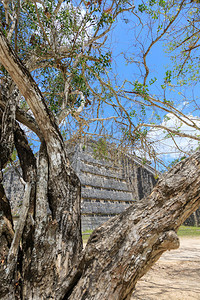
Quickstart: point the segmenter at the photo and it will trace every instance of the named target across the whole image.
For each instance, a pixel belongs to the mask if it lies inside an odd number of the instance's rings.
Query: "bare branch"
[[[200,130],[200,127],[190,118],[172,105],[171,106],[170,102],[164,102],[151,96],[144,94],[146,95],[132,91],[123,91],[126,93],[134,94],[141,97],[142,98],[148,99],[148,101],[144,102],[137,102],[144,105],[145,106],[154,106],[161,109],[162,110],[167,112],[168,113],[172,114],[178,119],[182,122],[189,126],[194,128],[198,130]],[[157,104],[158,103],[160,104]]]
[[[90,122],[88,123],[93,122],[99,121],[99,122],[111,120],[115,120],[119,118],[120,117],[114,116],[110,116],[112,117],[102,118],[95,118],[87,120],[87,122]]]
[[[13,21],[7,36],[7,38],[10,44],[12,36],[12,35],[15,29],[16,24],[17,20],[17,15],[15,14],[14,18],[13,16]]]
[[[10,0],[4,0],[2,1],[4,6],[5,11],[6,23],[9,24],[9,20],[8,16],[9,14],[8,13],[9,5],[8,7],[9,3]]]
[[[149,69],[147,65],[146,59],[153,45],[157,43],[168,31],[171,26],[175,21],[179,15],[184,4],[185,0],[182,0],[179,6],[178,10],[176,14],[169,23],[160,35],[154,40],[151,43],[146,51],[143,56],[143,62],[146,72],[144,78],[143,84],[146,85],[146,81],[149,74]]]
[[[181,73],[183,69],[183,68],[190,57],[191,52],[195,47],[196,43],[199,41],[200,37],[200,35],[197,40],[190,46],[192,47],[189,47],[187,56],[184,61],[182,65],[181,66],[180,71],[179,71],[177,76],[179,76]]]

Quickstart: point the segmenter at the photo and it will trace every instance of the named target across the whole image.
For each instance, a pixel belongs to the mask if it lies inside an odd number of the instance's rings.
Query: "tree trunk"
[[[196,226],[197,228],[198,224],[198,220],[196,210],[194,213],[193,211],[194,221],[194,226]]]
[[[0,114],[2,121],[1,132],[1,168],[3,168],[9,159],[14,143],[22,166],[25,189],[24,200],[20,217],[14,233],[13,229],[9,203],[1,185],[0,188],[0,253],[1,257],[0,274],[0,299],[20,299],[27,300],[60,299],[78,300],[85,299],[117,300],[130,299],[136,283],[160,257],[164,251],[177,248],[180,244],[176,234],[179,227],[183,222],[200,204],[200,152],[179,163],[159,181],[150,196],[138,202],[116,217],[111,219],[93,232],[84,251],[82,249],[80,217],[80,181],[70,166],[62,137],[55,119],[47,107],[40,91],[29,73],[9,46],[3,35],[0,31],[0,61],[5,67],[23,95],[31,108],[40,133],[41,145],[37,164],[23,132],[15,121],[15,109],[11,110],[10,101]]]
[[[14,138],[15,116],[15,109],[16,107],[14,99],[9,99],[6,104],[4,111],[0,110],[0,294],[3,298],[6,294],[7,297],[13,298],[14,294],[14,285],[11,285],[7,277],[7,272],[5,268],[7,262],[7,258],[9,254],[9,250],[11,246],[12,241],[14,237],[13,224],[10,204],[7,198],[2,184],[3,176],[2,170],[10,159],[14,146]]]
[[[30,74],[23,65],[15,53],[13,52],[3,34],[0,31],[0,61],[5,66],[21,92],[25,97],[35,117],[35,119],[41,131],[40,137],[41,141],[41,146],[37,168],[36,166],[30,148],[21,130],[15,131],[15,144],[23,171],[23,178],[26,184],[27,191],[31,187],[30,193],[25,194],[23,211],[28,215],[21,216],[18,222],[13,240],[5,260],[4,266],[5,272],[8,276],[4,275],[4,285],[10,280],[14,286],[15,282],[11,279],[15,277],[17,271],[17,286],[20,285],[20,293],[19,297],[23,299],[55,299],[55,290],[62,284],[63,279],[78,261],[79,255],[82,250],[82,245],[80,217],[80,182],[69,163],[64,143],[55,119],[49,110],[41,93]],[[28,167],[25,162],[26,156],[30,164]],[[5,121],[5,128],[9,127],[9,123]],[[22,239],[22,247],[20,247],[20,236]],[[4,165],[7,162],[7,154]],[[18,253],[18,259],[14,258]],[[12,115],[7,114],[11,119]]]

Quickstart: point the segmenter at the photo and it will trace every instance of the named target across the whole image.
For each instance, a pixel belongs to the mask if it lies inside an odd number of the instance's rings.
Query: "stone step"
[[[125,201],[133,201],[133,197],[132,193],[128,192],[112,191],[95,189],[91,188],[84,188],[83,186],[82,191],[82,198],[85,199],[97,199],[106,200]]]
[[[111,159],[107,159],[109,160],[95,158],[95,157],[87,153],[82,152],[79,156],[79,159],[85,163],[95,164],[93,165],[98,166],[102,166],[106,167],[111,168],[115,171],[119,170],[120,167],[121,169],[121,165],[119,162],[119,165],[115,164],[115,166],[113,162]]]
[[[130,191],[127,186],[127,184],[125,181],[121,181],[114,178],[109,178],[97,176],[93,174],[81,174],[79,177],[82,185],[90,186],[95,187],[100,187],[100,188],[113,190],[124,191],[130,192]]]
[[[118,214],[120,213],[130,206],[130,203],[124,202],[117,203],[112,203],[107,201],[103,203],[101,202],[93,202],[95,201],[90,202],[84,201],[81,206],[81,213],[84,214],[94,214],[103,215]]]
[[[111,178],[124,180],[125,179],[122,173],[122,170],[118,169],[118,171],[114,172],[110,169],[109,168],[105,168],[105,166],[91,165],[85,162],[81,162],[80,165],[80,171],[88,174],[88,173],[92,174],[97,175],[108,178],[111,177]]]

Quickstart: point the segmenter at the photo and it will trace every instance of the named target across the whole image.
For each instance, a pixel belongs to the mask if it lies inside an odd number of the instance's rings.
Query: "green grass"
[[[84,243],[87,243],[88,239],[89,239],[90,235],[91,234],[93,230],[87,230],[83,232],[82,233],[82,238]]]
[[[179,230],[178,231],[178,236],[181,237],[193,237],[200,236],[200,227],[186,226],[180,226]]]

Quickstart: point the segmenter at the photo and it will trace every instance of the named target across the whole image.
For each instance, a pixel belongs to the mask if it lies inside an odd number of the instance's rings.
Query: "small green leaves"
[[[154,84],[157,80],[157,78],[155,77],[153,78],[149,81],[149,85],[150,85]]]
[[[144,95],[148,95],[149,90],[147,86],[148,85],[143,85],[143,84],[136,80],[133,85],[134,85],[134,87],[133,91],[138,93],[139,94]]]
[[[137,114],[136,115],[136,110],[132,110],[129,114],[131,118],[135,117]]]
[[[172,76],[172,72],[173,71],[169,70],[165,72],[167,73],[164,75],[166,75],[164,79],[165,81],[165,83],[171,83]]]
[[[149,6],[152,6],[156,4],[156,0],[149,0]]]
[[[15,161],[17,158],[17,153],[16,149],[14,149],[12,154],[11,157],[11,161]]]
[[[147,6],[143,4],[139,4],[138,6],[138,10],[142,13],[147,10]]]
[[[163,7],[164,8],[166,4],[167,3],[163,0],[160,0],[159,2],[159,6]]]

